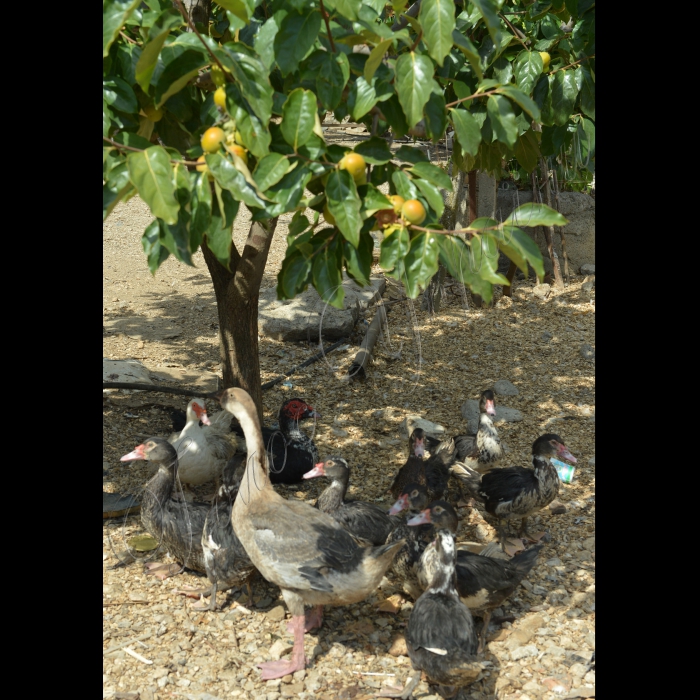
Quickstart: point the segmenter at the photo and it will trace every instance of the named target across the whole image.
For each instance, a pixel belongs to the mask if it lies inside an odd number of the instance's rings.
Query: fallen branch
[[[198,390],[141,383],[115,382],[103,382],[103,389],[128,389],[167,393],[196,397],[202,397],[211,393],[208,391]]]
[[[366,373],[365,368],[368,363],[377,340],[381,334],[382,328],[387,326],[386,312],[383,300],[380,299],[377,305],[377,311],[367,331],[360,347],[360,349],[347,372],[351,379],[366,379]]]
[[[153,664],[153,661],[147,659],[132,649],[128,646],[124,647],[124,651],[136,659],[142,662],[149,665]]]

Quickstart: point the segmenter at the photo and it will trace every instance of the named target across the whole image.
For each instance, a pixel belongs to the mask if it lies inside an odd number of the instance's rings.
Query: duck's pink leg
[[[154,575],[161,580],[174,576],[183,571],[183,567],[177,563],[169,564],[164,564],[155,562],[146,563],[144,572],[148,575]]]
[[[304,653],[304,639],[305,615],[293,616],[290,626],[294,636],[294,643],[290,659],[283,659],[276,661],[267,661],[257,665],[262,669],[261,680],[268,680],[280,678],[286,675],[291,674],[306,667],[306,659]]]
[[[305,613],[305,625],[304,629],[305,633],[322,626],[323,618],[323,605],[318,605]],[[292,634],[294,630],[294,617],[287,625],[287,629]]]

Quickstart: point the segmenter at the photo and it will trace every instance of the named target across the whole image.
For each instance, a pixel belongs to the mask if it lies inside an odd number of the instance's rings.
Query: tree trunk
[[[478,217],[477,180],[477,170],[472,170],[468,172],[468,185],[469,207],[469,225]],[[474,306],[478,308],[482,307],[483,301],[481,297],[473,292],[471,294]]]
[[[183,0],[183,4],[189,16],[190,16],[194,24],[200,24],[208,28],[208,24],[211,11],[211,0]],[[172,3],[176,6],[178,3]]]
[[[259,291],[272,238],[277,222],[277,217],[267,222],[253,222],[242,255],[232,245],[230,271],[222,266],[208,247],[205,239],[202,243],[202,251],[214,285],[219,322],[220,353],[223,371],[223,383],[226,388],[234,386],[245,389],[251,396],[258,409],[259,416],[262,421],[262,397],[258,348],[258,309]]]

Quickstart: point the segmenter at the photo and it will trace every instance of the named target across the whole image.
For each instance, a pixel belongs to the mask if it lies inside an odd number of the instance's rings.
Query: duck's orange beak
[[[325,476],[324,462],[319,462],[321,463],[316,464],[313,469],[303,474],[303,479],[309,479],[314,478],[320,476]]]

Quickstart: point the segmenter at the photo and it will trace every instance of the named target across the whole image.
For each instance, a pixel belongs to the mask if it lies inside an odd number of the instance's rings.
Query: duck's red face
[[[577,459],[570,453],[568,449],[565,445],[561,443],[557,443],[557,455],[562,458],[570,462],[575,463],[577,462]]]
[[[314,417],[320,418],[320,414],[313,409],[313,407],[298,399],[293,399],[286,403],[283,409],[284,414],[293,420],[298,421],[305,418]]]
[[[195,401],[192,404],[192,408],[196,415],[198,419],[205,425],[210,425],[210,421],[207,415],[206,408],[202,405]]]

